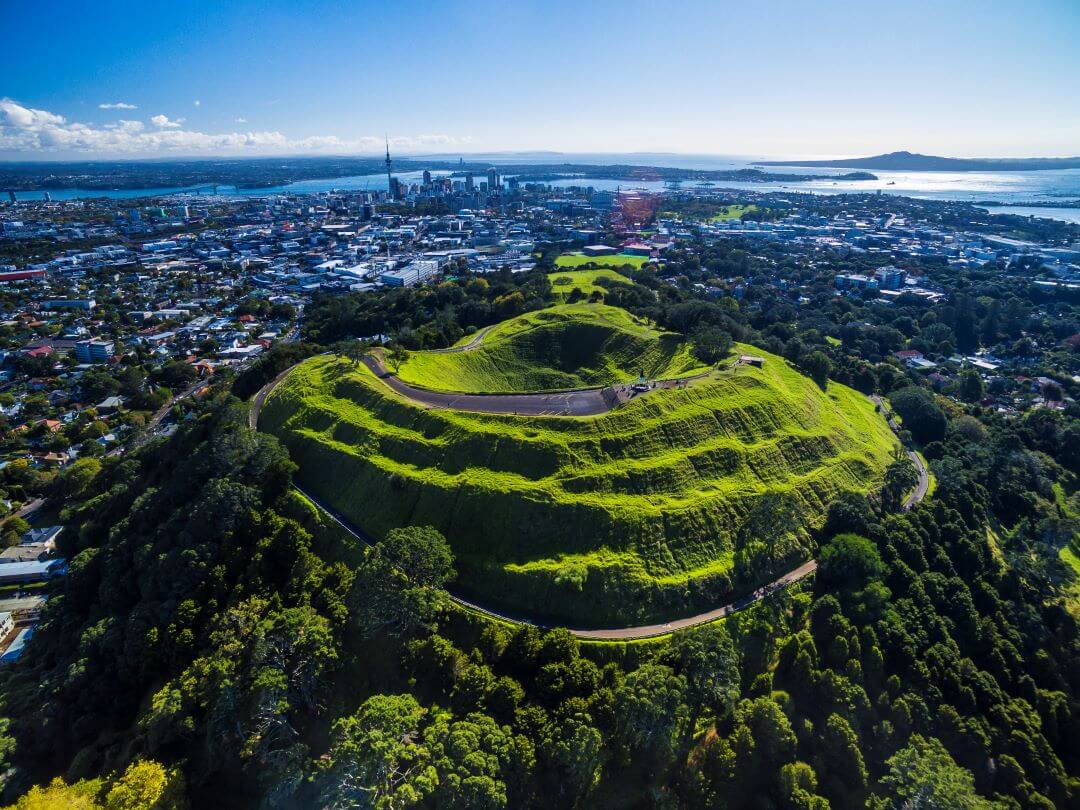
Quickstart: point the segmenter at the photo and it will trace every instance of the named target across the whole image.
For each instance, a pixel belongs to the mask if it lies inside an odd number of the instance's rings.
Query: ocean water
[[[818,168],[772,167],[771,172],[818,175],[819,179],[796,182],[750,182],[716,181],[710,187],[758,191],[791,191],[827,194],[878,191],[917,198],[973,202],[992,201],[1003,205],[987,209],[994,213],[1011,213],[1038,216],[1080,223],[1080,208],[1030,206],[1029,204],[1080,199],[1080,169],[1014,172],[873,172],[878,179],[871,181],[836,180],[843,170]],[[703,156],[642,153],[638,154],[539,154],[523,156],[484,156],[494,165],[501,163],[525,163],[632,164],[708,170],[728,170],[754,167],[751,160],[719,156]],[[339,190],[387,190],[386,174],[374,174],[302,181],[260,189],[240,189],[222,185],[217,189],[220,195],[256,197],[285,193],[314,194]],[[103,191],[74,188],[50,191],[54,200],[102,197],[117,199],[190,194],[193,189],[177,188]],[[583,177],[553,181],[554,186],[590,186],[602,190],[637,188],[661,192],[667,187],[663,181],[632,182]],[[404,182],[419,182],[421,172],[395,173]],[[41,200],[43,192],[21,192],[17,195],[20,200]],[[688,189],[701,184],[688,182],[681,186]],[[458,156],[432,156],[436,159],[454,158]],[[437,176],[446,172],[432,172]]]

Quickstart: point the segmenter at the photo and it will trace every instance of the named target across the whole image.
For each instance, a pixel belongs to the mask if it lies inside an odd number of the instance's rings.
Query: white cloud
[[[235,118],[235,122],[239,124],[244,124],[248,123],[248,119],[241,117]]]
[[[155,115],[149,119],[153,128],[148,128],[142,121],[122,119],[114,123],[98,126],[69,121],[63,116],[26,106],[9,98],[0,97],[0,152],[39,153],[162,154],[211,154],[234,153],[260,154],[321,153],[341,154],[357,152],[376,153],[383,147],[383,137],[374,135],[344,138],[334,135],[315,135],[299,138],[291,138],[278,131],[254,131],[211,134],[183,128],[184,118],[171,119],[164,115]],[[471,139],[434,134],[390,138],[391,147],[400,151],[467,144]]]
[[[107,124],[105,127],[106,130],[115,130],[130,134],[135,134],[141,132],[145,129],[143,122],[136,120],[131,120],[121,119],[113,124]]]
[[[194,106],[197,108],[201,106],[201,102],[199,99],[195,99],[194,102]]]
[[[132,110],[137,109],[137,105],[124,102],[115,102],[113,103],[102,103],[98,105],[99,109],[108,110],[116,109],[119,110]]]
[[[180,127],[184,120],[183,118],[171,120],[166,116],[162,114],[154,116],[150,119],[151,123],[160,128],[167,129],[176,129]]]

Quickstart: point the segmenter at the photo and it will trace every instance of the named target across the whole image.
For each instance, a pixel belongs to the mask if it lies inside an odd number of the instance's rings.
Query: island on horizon
[[[1080,168],[1080,156],[1053,158],[955,158],[927,155],[905,151],[898,151],[869,157],[829,160],[809,160],[755,161],[753,165],[764,166],[811,167],[832,168],[847,168],[892,171],[1022,171],[1055,170]]]

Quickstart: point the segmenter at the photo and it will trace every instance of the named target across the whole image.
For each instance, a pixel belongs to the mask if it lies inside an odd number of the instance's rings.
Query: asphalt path
[[[489,326],[478,331],[467,344],[444,348],[427,350],[428,353],[435,354],[450,354],[466,352],[476,348],[480,343],[484,337],[493,327]]]
[[[739,599],[706,612],[662,623],[605,629],[567,628],[571,634],[583,639],[597,641],[627,641],[661,636],[725,618],[814,573],[817,568],[817,560],[811,559]],[[422,403],[430,397],[430,407],[472,409],[457,403],[481,400],[475,404],[493,408],[524,407],[520,400],[531,400],[535,415],[554,415],[550,409],[553,403],[565,409],[573,409],[578,396],[589,393],[602,396],[601,392],[595,389],[554,394],[492,395],[471,395],[429,391],[406,385],[386,371],[379,360],[368,356],[363,362],[390,387],[407,397]],[[553,625],[479,604],[450,589],[449,594],[452,601],[465,608],[501,621],[547,628],[564,625]],[[353,537],[364,544],[371,545],[375,541],[342,514],[308,491],[294,484],[295,488]],[[902,505],[906,511],[924,498],[928,490],[929,477],[924,463],[917,454],[907,451],[919,473],[919,483]],[[265,385],[253,398],[249,419],[251,429],[256,429],[261,408],[268,394],[293,369],[289,368]],[[875,395],[870,398],[878,405],[893,431],[898,433],[898,427],[881,398]],[[523,410],[486,410],[482,412],[505,413],[531,413]],[[605,403],[601,414],[614,407]],[[541,409],[544,400],[548,400],[548,410]],[[584,412],[571,415],[590,415]]]
[[[913,491],[907,496],[902,504],[902,510],[907,511],[923,500],[929,490],[929,473],[923,460],[915,451],[905,450],[906,454],[915,466],[918,474],[918,481]],[[875,394],[870,397],[880,409],[891,429],[898,435],[900,431],[900,427],[889,409],[881,397]]]
[[[579,638],[596,641],[623,641],[645,639],[665,635],[722,619],[744,609],[813,573],[817,568],[817,560],[809,560],[778,578],[733,602],[703,613],[663,623],[605,629],[565,628],[573,635]],[[531,625],[543,629],[566,626],[561,624],[549,624],[480,604],[450,589],[449,598],[460,606],[494,619],[510,623]],[[342,514],[325,503],[318,497],[294,483],[294,488],[357,540],[367,545],[374,545],[374,540]]]
[[[629,401],[656,391],[681,387],[692,381],[714,374],[715,368],[690,377],[654,381],[643,386],[623,384],[601,388],[586,388],[563,391],[510,394],[475,394],[425,389],[405,383],[387,369],[382,358],[373,352],[363,357],[364,364],[386,385],[400,395],[424,407],[506,415],[584,417],[604,414]],[[458,350],[465,351],[470,347],[462,345]]]
[[[410,400],[426,407],[498,414],[511,414],[531,416],[591,416],[605,413],[612,409],[615,401],[614,389],[589,389],[552,393],[498,394],[471,394],[430,390],[411,386],[388,372],[380,358],[370,354],[362,358],[365,365],[391,389]]]

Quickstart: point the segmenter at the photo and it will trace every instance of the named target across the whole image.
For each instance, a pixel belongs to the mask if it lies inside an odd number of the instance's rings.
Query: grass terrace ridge
[[[828,503],[844,490],[873,490],[893,455],[896,439],[866,397],[834,383],[825,392],[778,357],[737,345],[765,358],[764,368],[734,364],[680,388],[656,392],[602,416],[583,418],[522,417],[423,409],[395,394],[366,368],[329,356],[314,357],[295,368],[267,398],[259,426],[281,438],[299,466],[298,480],[375,537],[407,524],[435,525],[453,544],[459,566],[458,590],[491,606],[579,626],[607,626],[680,617],[716,604],[809,557],[808,528],[822,521]]]
[[[398,377],[408,384],[429,389],[467,393],[509,393],[551,391],[607,386],[637,380],[642,373],[649,379],[670,379],[694,375],[708,370],[691,353],[691,343],[678,334],[660,331],[620,308],[586,303],[558,305],[507,320],[486,331],[475,344],[468,335],[453,350],[413,352],[397,371]]]

